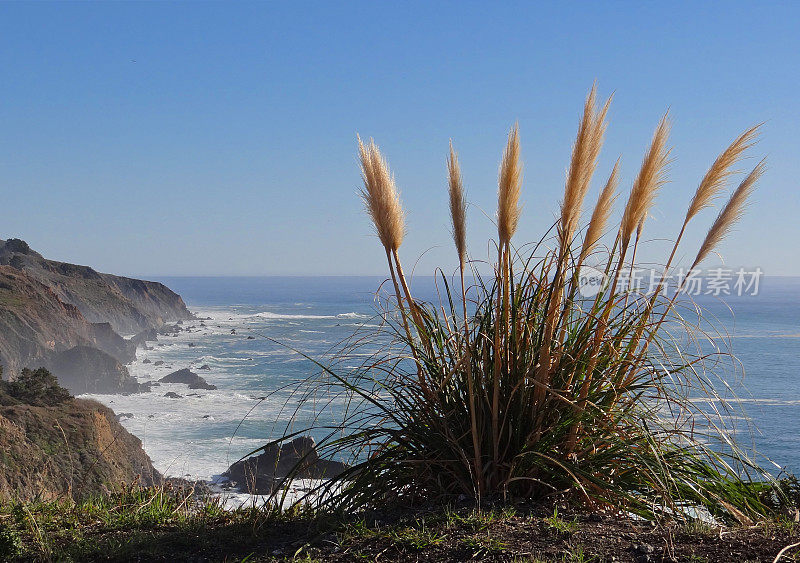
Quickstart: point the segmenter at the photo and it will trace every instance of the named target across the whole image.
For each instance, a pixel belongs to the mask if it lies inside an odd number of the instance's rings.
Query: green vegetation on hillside
[[[653,524],[606,514],[576,514],[536,505],[485,507],[481,511],[471,506],[454,507],[424,505],[411,510],[370,511],[339,516],[299,511],[283,512],[246,508],[226,512],[216,500],[194,496],[192,489],[130,487],[80,501],[10,502],[0,505],[0,560],[23,561],[293,561],[385,561],[406,562],[433,561],[586,562],[617,561],[742,562],[771,561],[781,549],[798,541],[800,530],[792,519],[778,519],[755,527],[722,529],[711,525]],[[797,551],[789,550],[786,561]]]
[[[0,381],[0,404],[7,405],[20,403],[35,406],[54,406],[71,398],[70,393],[58,384],[57,378],[44,368],[33,370],[24,368],[16,379],[10,382]],[[0,379],[2,378],[2,366],[0,366]]]

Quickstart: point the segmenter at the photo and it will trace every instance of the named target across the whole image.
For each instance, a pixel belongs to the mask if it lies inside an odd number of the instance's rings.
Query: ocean
[[[155,381],[173,371],[188,367],[219,389],[190,391],[182,384],[163,384],[147,394],[91,396],[114,409],[127,429],[141,439],[156,468],[166,475],[209,480],[222,473],[229,465],[281,433],[290,421],[297,391],[304,388],[299,382],[319,372],[319,368],[291,348],[320,359],[337,343],[358,331],[374,327],[377,311],[374,294],[384,279],[379,277],[166,277],[157,279],[181,295],[191,311],[204,321],[185,321],[177,336],[160,336],[150,351],[140,349],[129,371],[141,381]],[[800,473],[800,278],[763,277],[758,295],[696,296],[707,317],[715,317],[740,364],[738,368],[731,362],[720,362],[718,375],[730,383],[756,430],[739,434],[743,445],[772,460],[775,474],[781,468]],[[415,278],[413,288],[416,297],[430,300],[436,292],[432,278]],[[183,398],[164,397],[170,390]]]

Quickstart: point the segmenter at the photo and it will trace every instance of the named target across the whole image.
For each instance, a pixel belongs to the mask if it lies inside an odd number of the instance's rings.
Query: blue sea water
[[[215,391],[188,391],[185,385],[164,384],[148,394],[125,396],[96,396],[118,412],[132,415],[121,420],[127,429],[142,439],[144,447],[158,469],[167,474],[209,479],[225,470],[227,466],[285,429],[294,402],[292,392],[304,387],[297,383],[320,370],[289,347],[297,349],[314,358],[323,358],[332,346],[356,332],[374,326],[376,318],[375,292],[384,280],[378,277],[171,277],[158,279],[182,296],[192,312],[207,320],[183,322],[188,329],[174,337],[163,335],[151,350],[139,350],[137,360],[129,369],[141,381],[154,381],[175,370],[188,367],[219,388]],[[739,435],[744,443],[793,473],[800,470],[800,278],[764,277],[758,295],[698,296],[696,300],[728,335],[719,341],[729,345],[744,369],[734,369],[732,362],[721,362],[717,373],[730,382],[757,430]],[[435,297],[435,287],[432,278],[415,278],[414,295],[426,300]],[[163,397],[170,390],[183,396],[177,400]]]

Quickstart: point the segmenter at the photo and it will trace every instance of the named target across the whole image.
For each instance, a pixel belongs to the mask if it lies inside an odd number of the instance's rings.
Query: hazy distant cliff
[[[162,284],[99,273],[91,268],[47,260],[29,248],[25,242],[17,239],[0,242],[0,365],[4,365],[7,376],[14,377],[23,368],[48,367],[72,393],[117,393],[138,391],[139,386],[123,365],[135,359],[136,344],[120,336],[160,327],[164,322],[193,318],[180,297]]]
[[[118,334],[134,334],[148,328],[161,326],[165,322],[192,318],[181,297],[160,283],[147,281],[100,273],[89,267],[48,260],[33,250],[23,241],[16,239],[0,240],[0,265],[8,265],[25,273],[48,287],[65,303],[75,305],[87,321],[94,323],[108,322]]]

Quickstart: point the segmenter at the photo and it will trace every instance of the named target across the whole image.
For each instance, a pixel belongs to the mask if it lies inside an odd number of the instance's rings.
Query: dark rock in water
[[[146,347],[145,342],[153,342],[157,341],[158,337],[158,331],[154,328],[150,328],[141,332],[130,338],[129,342],[131,342],[134,346],[139,347]]]
[[[195,344],[191,342],[187,345],[190,347],[195,347]]]
[[[132,413],[127,412],[123,413],[120,413],[116,415],[117,420],[125,419],[134,418],[134,414]]]
[[[321,459],[318,454],[314,440],[310,437],[300,437],[282,445],[274,444],[265,450],[262,454],[244,459],[233,464],[223,475],[231,481],[243,492],[254,494],[269,494],[281,486],[291,471],[293,478],[306,478],[323,479],[337,476],[350,467],[346,463],[331,460]]]
[[[209,370],[211,369],[209,365],[207,364],[205,364],[198,368],[200,370]]]
[[[105,394],[128,393],[134,393],[143,391],[142,387],[116,359],[98,349],[86,346],[76,346],[68,350],[53,355],[47,366],[58,379],[60,384],[74,394],[91,393]]]
[[[173,372],[162,378],[159,381],[163,383],[180,383],[187,384],[190,389],[201,389],[214,390],[218,387],[209,384],[201,377],[187,368],[186,368]]]
[[[183,398],[182,396],[176,393],[172,392],[168,392],[164,394],[164,397],[174,399],[178,399]]]
[[[179,326],[175,325],[164,325],[158,330],[158,334],[163,335],[171,336],[175,336],[182,330]]]
[[[256,338],[252,336],[248,336],[247,339],[248,340],[253,340]]]
[[[144,364],[148,364],[152,363],[151,360],[150,360],[146,358],[147,359],[144,359],[142,363]]]
[[[154,366],[159,366],[164,365],[164,361],[160,360],[157,361],[153,363]]]

